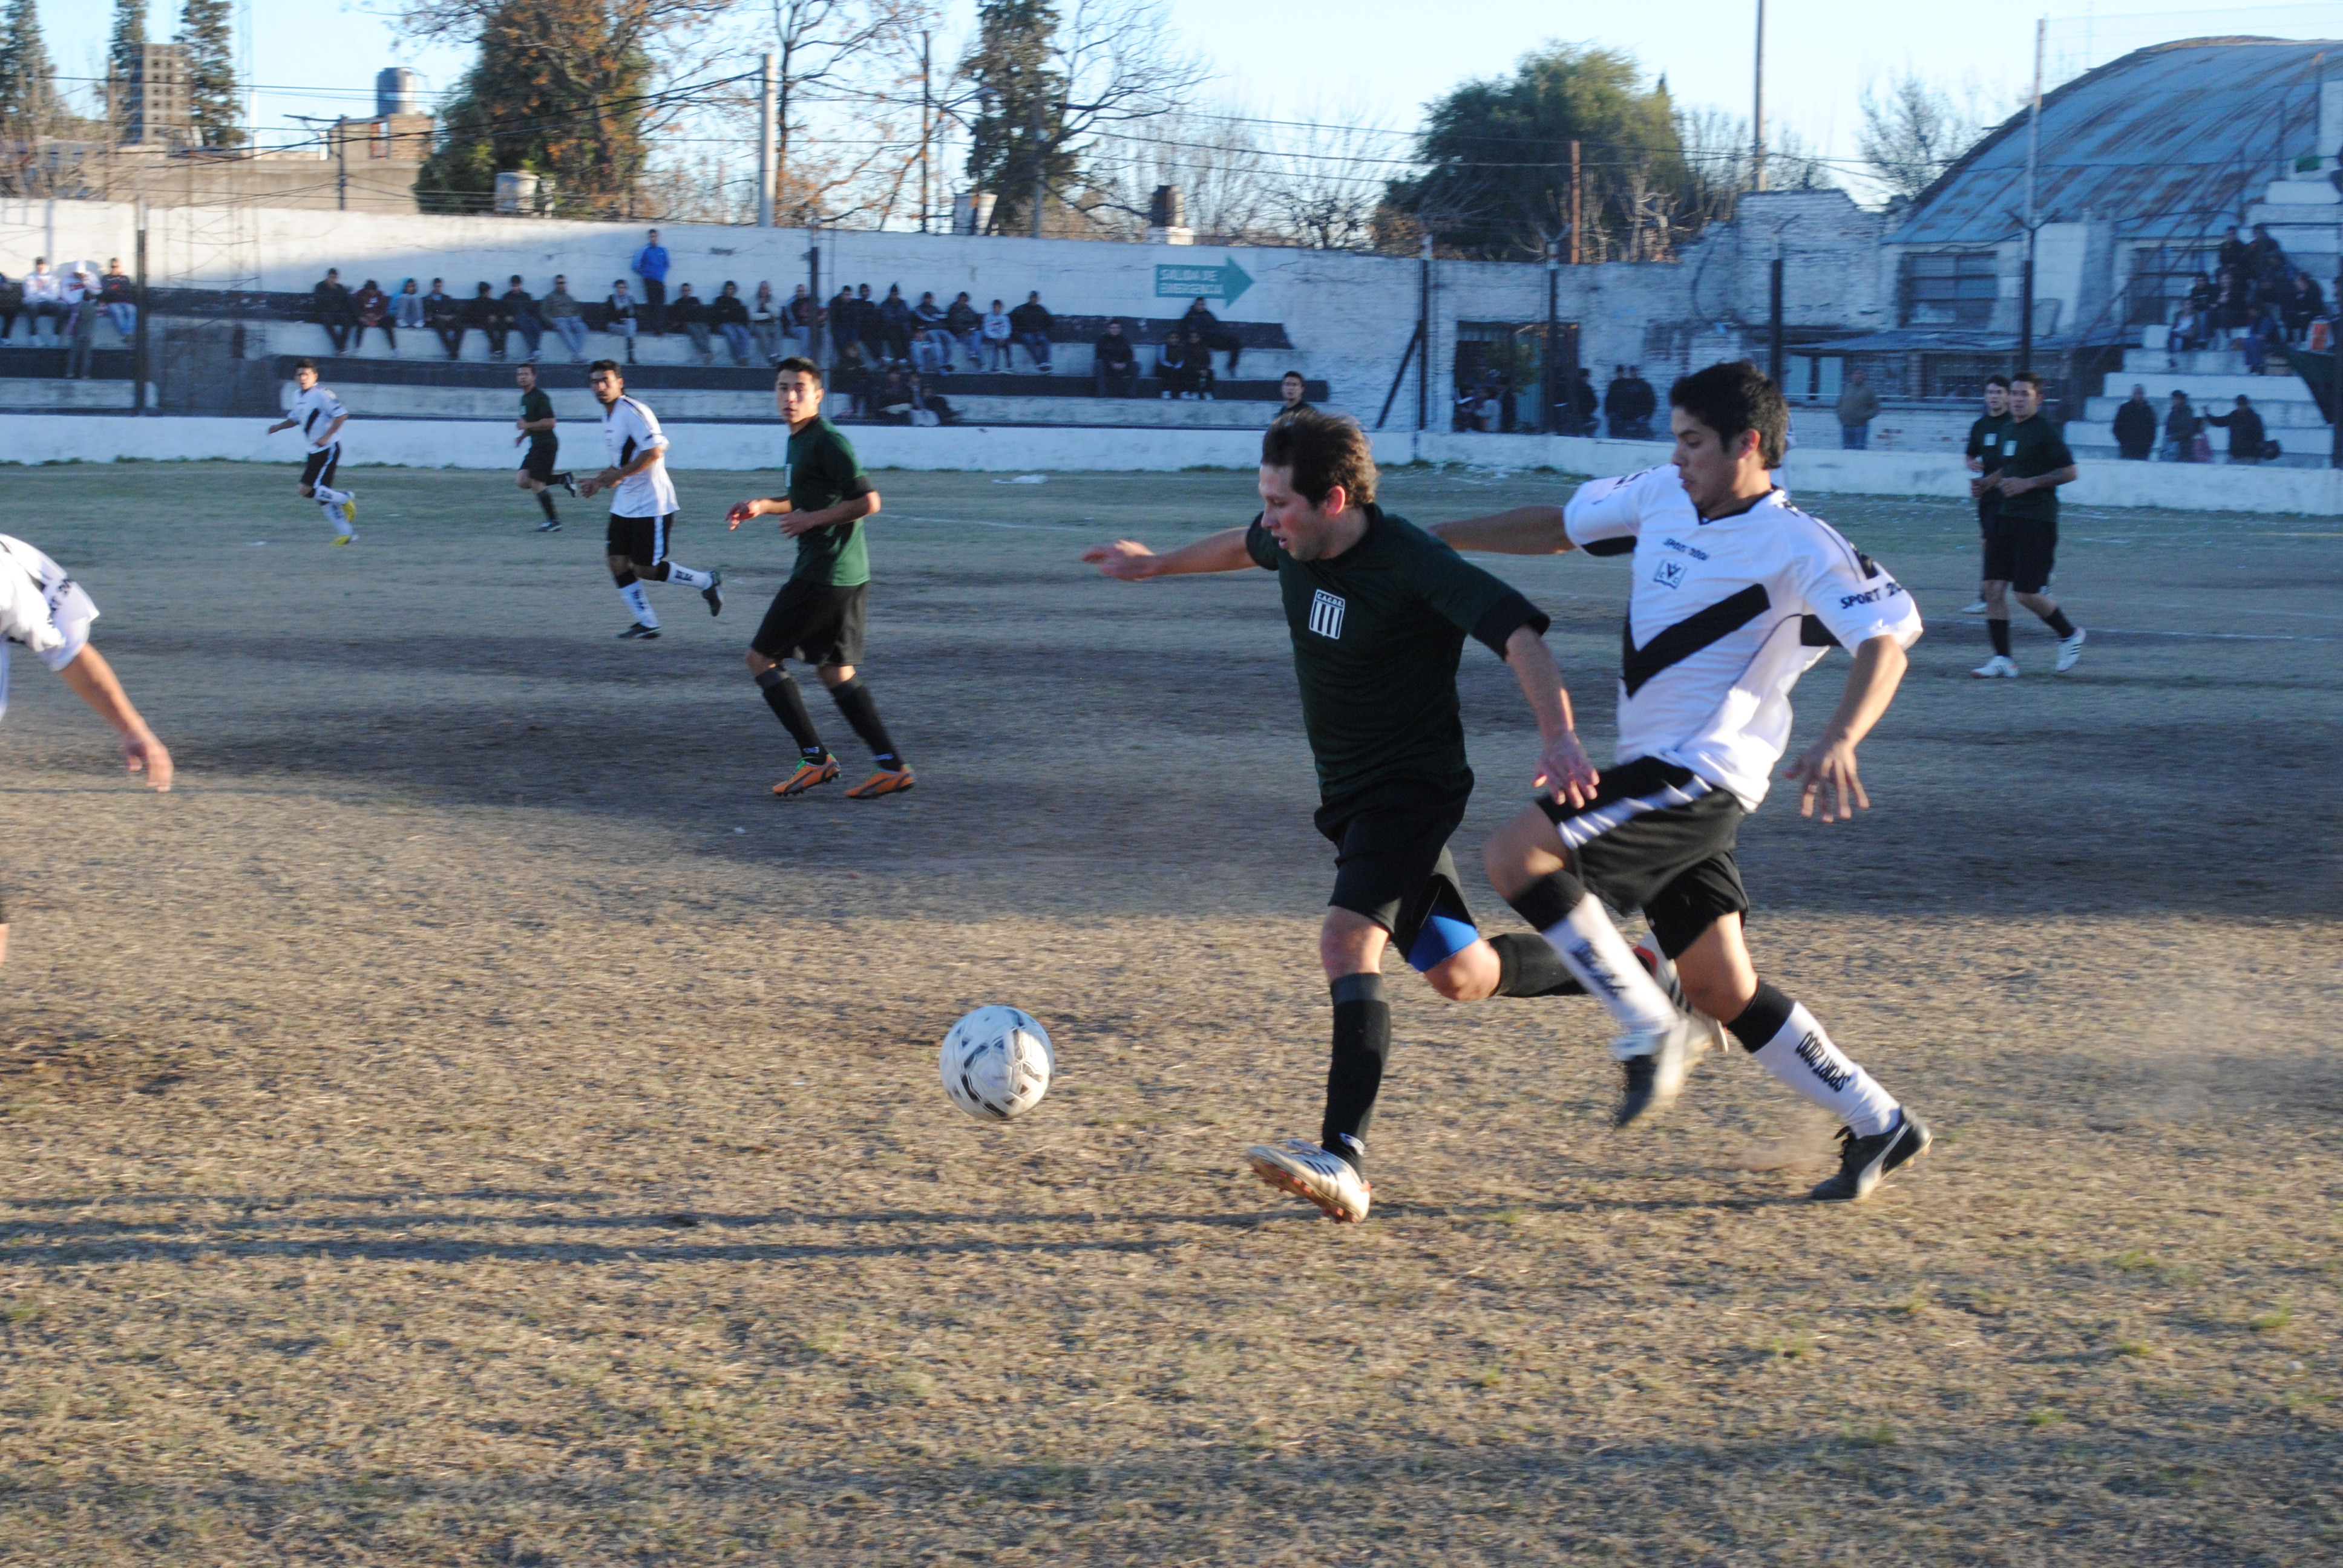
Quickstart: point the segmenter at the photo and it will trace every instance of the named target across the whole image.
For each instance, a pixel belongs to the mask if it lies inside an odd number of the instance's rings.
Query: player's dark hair
[[[2011,385],[2022,382],[2029,385],[2039,394],[2042,390],[2044,385],[2042,377],[2036,372],[2027,369],[2017,372],[2012,378]]]
[[[623,380],[623,369],[615,360],[605,358],[593,361],[588,367],[589,379],[596,375],[607,372],[618,375]]]
[[[1299,370],[1293,369],[1288,369],[1280,378],[1281,384],[1283,379],[1306,379]]]
[[[779,373],[793,371],[809,377],[817,387],[826,387],[823,371],[817,362],[805,357],[790,357],[781,359],[776,366],[777,379]]]
[[[1336,486],[1343,487],[1352,504],[1373,504],[1376,495],[1376,469],[1369,437],[1355,419],[1348,416],[1313,411],[1278,419],[1264,434],[1262,453],[1262,466],[1290,469],[1294,491],[1314,505],[1322,504]]]
[[[297,372],[303,369],[316,371],[318,367],[314,358],[303,357],[295,362],[293,368]]]
[[[1718,363],[1675,380],[1670,390],[1669,402],[1714,431],[1723,444],[1732,447],[1745,431],[1757,431],[1759,455],[1768,468],[1780,467],[1786,451],[1788,409],[1778,386],[1750,360]]]
[[[2005,374],[1997,373],[1988,377],[1986,384],[1988,387],[1998,386],[2006,390],[2011,384],[2011,377]]]

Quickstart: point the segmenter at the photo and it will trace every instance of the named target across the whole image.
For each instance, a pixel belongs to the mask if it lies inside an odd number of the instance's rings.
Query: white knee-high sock
[[[353,534],[354,530],[343,515],[337,504],[320,498],[318,502],[323,515],[338,534],[346,537]]]
[[[322,503],[337,505],[353,498],[354,492],[320,485],[313,487],[314,498]]]
[[[1858,1137],[1875,1136],[1893,1129],[1899,1114],[1899,1104],[1869,1074],[1837,1048],[1805,1005],[1794,1003],[1782,1028],[1754,1053],[1757,1061],[1786,1084],[1843,1122]]]
[[[671,561],[668,563],[668,581],[699,590],[703,590],[714,584],[712,574],[686,567]]]
[[[616,590],[639,626],[656,629],[659,623],[650,606],[645,586],[639,578],[620,588]]]
[[[1597,899],[1588,893],[1564,920],[1541,933],[1588,993],[1603,1001],[1624,1029],[1633,1033],[1653,1033],[1671,1027],[1681,1016],[1669,999],[1636,960]]]

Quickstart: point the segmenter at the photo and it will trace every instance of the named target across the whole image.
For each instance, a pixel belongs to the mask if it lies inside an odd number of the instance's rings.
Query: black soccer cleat
[[[722,578],[721,568],[717,567],[710,571],[711,581],[709,586],[701,591],[701,596],[709,607],[711,617],[720,616],[724,603],[720,589]]]
[[[541,533],[548,533],[561,530],[562,524],[557,518],[541,523],[536,530]]]
[[[1853,1201],[1867,1197],[1886,1175],[1916,1160],[1930,1147],[1933,1136],[1926,1125],[1906,1111],[1901,1112],[1898,1125],[1887,1132],[1868,1137],[1857,1137],[1843,1126],[1839,1132],[1841,1164],[1837,1174],[1814,1187],[1808,1195],[1815,1201]]]
[[[632,624],[617,635],[618,640],[646,640],[658,638],[660,635],[659,628],[642,626],[639,624]]]
[[[574,498],[578,494],[574,483],[574,477],[572,471],[561,471],[551,476],[551,482],[559,485]]]

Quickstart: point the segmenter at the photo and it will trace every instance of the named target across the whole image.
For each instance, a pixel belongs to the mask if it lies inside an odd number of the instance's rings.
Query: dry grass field
[[[678,558],[727,568],[729,611],[660,588],[665,639],[622,645],[592,504],[549,538],[503,475],[357,469],[362,542],[337,551],[283,469],[134,466],[12,470],[7,523],[75,569],[105,609],[96,635],[182,769],[160,799],[119,773],[108,731],[25,658],[0,738],[0,839],[14,939],[0,986],[0,1564],[1382,1563],[2314,1564],[2343,1554],[2343,1062],[2338,1062],[2343,528],[2307,519],[2071,511],[2059,588],[2093,638],[2080,669],[2052,678],[2046,632],[2020,628],[2021,681],[1974,683],[1973,528],[1955,504],[1807,498],[1916,590],[1933,628],[1865,763],[1875,809],[1852,828],[1802,823],[1777,794],[1743,836],[1758,962],[1940,1130],[1936,1151],[1865,1206],[1808,1206],[1828,1129],[1751,1062],[1711,1057],[1656,1130],[1612,1135],[1605,1020],[1584,1000],[1447,1005],[1403,978],[1368,1225],[1335,1227],[1242,1172],[1244,1143],[1315,1127],[1327,1023],[1313,935],[1329,877],[1275,596],[1264,576],[1123,587],[1077,566],[1081,544],[1121,534],[1172,542],[1250,517],[1248,476],[882,476],[870,679],[921,778],[901,799],[770,799],[786,747],[738,658],[787,558],[770,528],[724,537],[720,506],[774,481],[685,472]],[[1007,1129],[961,1119],[935,1082],[935,1041],[961,1010],[1020,1004],[1051,1026],[1061,1078],[1040,1111]],[[1498,564],[1555,616],[1553,644],[1604,749],[1625,563],[1576,558]],[[1468,856],[1523,793],[1534,736],[1503,667],[1468,645],[1463,680],[1480,792],[1459,844]],[[1420,521],[1560,492],[1554,476],[1397,472],[1386,499]],[[1834,655],[1801,693],[1810,735],[1845,668]],[[816,694],[851,779],[865,757]]]

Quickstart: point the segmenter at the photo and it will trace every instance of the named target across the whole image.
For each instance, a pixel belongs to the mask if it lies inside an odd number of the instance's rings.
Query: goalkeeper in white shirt
[[[1705,1032],[1679,1029],[1675,1006],[1630,954],[1604,906],[1643,910],[1693,1007],[1716,1020],[1769,1071],[1842,1122],[1840,1171],[1812,1191],[1817,1200],[1857,1200],[1929,1148],[1930,1131],[1839,1049],[1811,1011],[1758,978],[1742,937],[1747,902],[1734,854],[1739,821],[1760,803],[1790,738],[1792,687],[1834,645],[1855,656],[1844,695],[1819,739],[1782,773],[1800,785],[1801,815],[1844,821],[1869,804],[1856,770],[1855,748],[1887,710],[1922,626],[1909,593],[1825,523],[1795,508],[1768,475],[1784,458],[1788,410],[1777,387],[1750,362],[1715,365],[1676,382],[1670,394],[1675,446],[1672,465],[1583,486],[1564,507],[1532,506],[1432,529],[1454,548],[1520,554],[1632,554],[1632,584],[1623,656],[1616,760],[1585,806],[1542,796],[1493,837],[1484,856],[1490,879],[1622,1023],[1623,1123],[1663,1108],[1676,1095]]]
[[[29,649],[119,732],[128,769],[146,772],[148,784],[160,792],[169,790],[173,772],[170,756],[131,703],[108,663],[89,642],[89,627],[100,613],[87,593],[53,558],[24,541],[0,534],[0,717],[5,714],[11,651],[20,645]],[[0,962],[5,960],[7,929],[5,908],[0,908]]]

